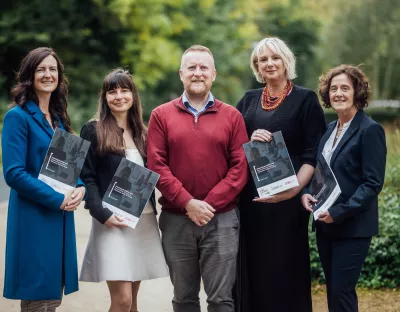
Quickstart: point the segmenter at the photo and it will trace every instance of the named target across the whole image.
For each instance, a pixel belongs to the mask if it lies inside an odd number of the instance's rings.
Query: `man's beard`
[[[210,91],[204,83],[201,87],[198,86],[194,87],[193,85],[189,85],[185,90],[185,91],[189,97],[205,97],[209,92]]]

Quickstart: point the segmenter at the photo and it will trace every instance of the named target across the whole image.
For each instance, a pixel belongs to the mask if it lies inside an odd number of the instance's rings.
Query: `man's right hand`
[[[109,227],[127,227],[127,224],[124,223],[124,218],[122,218],[118,216],[113,214],[104,224]]]
[[[186,211],[188,216],[196,225],[201,226],[205,225],[213,218],[215,210],[214,208],[204,201],[193,199],[191,199],[185,206]]]

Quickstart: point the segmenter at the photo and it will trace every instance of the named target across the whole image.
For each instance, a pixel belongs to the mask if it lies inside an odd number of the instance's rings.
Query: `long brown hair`
[[[64,66],[54,50],[48,47],[39,47],[29,52],[22,61],[16,77],[17,83],[11,90],[11,96],[13,100],[9,107],[21,106],[22,108],[28,101],[32,101],[39,105],[39,100],[34,89],[34,77],[36,69],[43,60],[50,55],[54,57],[57,63],[58,75],[58,84],[56,89],[51,94],[49,106],[49,111],[54,126],[58,126],[58,118],[59,118],[67,131],[72,133],[72,129],[70,125],[70,119],[67,112],[68,81],[64,73]]]
[[[123,156],[125,156],[123,136],[120,128],[108,105],[106,98],[106,92],[118,88],[127,88],[133,93],[133,104],[128,112],[128,125],[132,133],[133,140],[142,157],[146,159],[145,139],[146,131],[146,127],[143,121],[142,108],[137,89],[129,72],[123,69],[119,68],[109,73],[104,79],[103,86],[99,95],[98,109],[96,114],[97,120],[97,137],[98,145],[97,149],[99,154],[103,155],[110,152]]]

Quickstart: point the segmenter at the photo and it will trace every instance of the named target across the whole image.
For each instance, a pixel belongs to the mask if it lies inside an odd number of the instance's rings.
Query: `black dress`
[[[258,195],[253,180],[250,179],[241,195],[239,205],[241,216],[241,239],[238,265],[237,300],[237,309],[242,312],[304,312],[312,311],[310,270],[309,261],[308,230],[309,214],[301,205],[300,194],[291,199],[274,204],[258,203],[251,201]],[[291,92],[279,107],[272,111],[264,111],[261,106],[261,99],[262,89],[248,91],[237,105],[237,109],[241,112],[245,120],[248,136],[258,129],[265,129],[271,132],[275,132],[281,130],[296,173],[303,164],[316,165],[316,150],[318,142],[326,128],[323,112],[316,95],[313,91],[294,85]]]

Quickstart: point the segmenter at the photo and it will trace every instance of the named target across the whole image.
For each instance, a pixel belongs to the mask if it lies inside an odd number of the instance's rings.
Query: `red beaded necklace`
[[[268,85],[266,85],[262,93],[261,105],[264,110],[269,111],[276,109],[283,101],[286,97],[291,91],[293,86],[293,84],[289,79],[288,82],[285,87],[282,93],[277,97],[271,97],[268,87]]]

